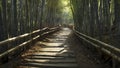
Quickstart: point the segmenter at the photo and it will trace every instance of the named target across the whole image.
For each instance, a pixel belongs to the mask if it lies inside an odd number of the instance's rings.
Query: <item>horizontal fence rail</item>
[[[2,59],[4,57],[9,55],[10,54],[14,53],[15,51],[20,49],[26,45],[34,40],[36,40],[36,39],[48,34],[49,34],[58,30],[59,30],[59,27],[50,28],[46,27],[46,28],[41,29],[33,31],[33,32],[23,34],[23,35],[18,36],[11,38],[8,39],[0,42],[0,47],[3,46],[5,46],[5,43],[7,45],[9,43],[16,42],[16,40],[19,40],[24,38],[27,37],[31,36],[31,38],[29,40],[25,41],[18,45],[5,51],[0,54],[0,59]],[[35,36],[34,37],[34,35],[35,35]],[[0,63],[1,63],[1,62],[0,61]]]
[[[10,38],[6,40],[0,42],[0,46],[3,46],[1,45],[6,44],[10,42],[13,42],[20,39],[24,38],[33,34],[47,30],[49,28],[45,27],[47,28],[44,28],[40,30],[36,30],[32,32],[28,33],[26,33],[22,35],[16,37]]]
[[[74,32],[79,38],[92,45],[97,48],[98,48],[102,51],[110,56],[120,62],[120,49],[113,46],[105,43],[101,41],[98,40],[86,35],[75,30],[74,31]]]

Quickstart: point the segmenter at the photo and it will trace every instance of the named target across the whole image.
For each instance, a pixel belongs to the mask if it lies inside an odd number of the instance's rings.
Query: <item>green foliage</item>
[[[71,10],[70,1],[71,0],[61,0],[62,8],[63,6],[62,11],[62,16],[63,22],[61,23],[67,24],[71,24],[69,23],[73,24],[73,15]]]

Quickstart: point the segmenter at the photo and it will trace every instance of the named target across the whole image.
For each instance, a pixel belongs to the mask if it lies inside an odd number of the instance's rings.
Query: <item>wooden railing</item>
[[[1,53],[0,54],[0,59],[3,60],[1,59],[7,56],[11,56],[11,54],[14,55],[16,54],[16,51],[21,51],[19,53],[23,51],[24,48],[25,50],[29,48],[25,48],[25,46],[29,43],[30,43],[39,38],[44,36],[45,35],[49,34],[58,30],[59,30],[59,27],[50,28],[46,27],[46,28],[41,29],[33,31],[33,32],[23,34],[23,35],[18,36],[11,38],[5,40],[0,42],[0,46],[2,49],[2,46],[6,46],[13,42],[15,42],[21,40],[25,38],[29,38],[28,39],[21,43],[16,45],[14,43],[15,46],[9,49],[8,49],[5,51]],[[1,61],[0,63],[2,63]]]
[[[0,42],[0,46],[1,46],[8,43],[13,42],[20,39],[30,36],[39,32],[41,32],[47,30],[49,28],[44,28],[41,30],[36,30],[30,33],[26,33],[22,35],[16,37],[10,38]]]
[[[119,63],[120,61],[120,49],[113,46],[105,43],[96,39],[86,35],[75,30],[74,31],[74,32],[79,38],[88,43],[92,45],[104,53],[112,57],[113,58],[112,61],[113,59],[118,61]],[[113,64],[115,64],[114,62]],[[113,68],[115,68],[114,66]]]

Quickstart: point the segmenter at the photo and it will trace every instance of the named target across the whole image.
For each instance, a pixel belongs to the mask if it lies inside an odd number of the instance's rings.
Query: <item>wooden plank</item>
[[[77,61],[73,58],[69,59],[59,59],[53,58],[55,59],[24,59],[25,62],[30,62],[43,63],[66,63],[64,62],[69,63],[75,63]]]
[[[51,50],[53,51],[49,50],[29,50],[30,53],[37,53],[42,52],[55,53],[60,53],[58,54],[65,53],[69,53],[74,54],[74,52],[73,51],[61,50],[60,51],[56,50],[57,51],[53,50],[55,51]]]
[[[20,66],[24,66],[35,67],[55,67],[53,68],[58,67],[64,68],[62,67],[74,68],[78,67],[78,65],[74,63],[61,63],[57,64],[55,63],[51,64],[47,63],[49,64],[36,63],[23,63],[25,64],[21,64]]]
[[[61,38],[57,38],[59,39],[53,38],[46,38],[47,40],[52,41],[65,41],[67,39]]]
[[[60,46],[64,43],[53,43],[43,42],[39,42],[36,44],[40,45],[49,46]]]
[[[34,56],[32,55],[30,56],[25,57],[28,59],[55,59],[53,58],[58,59],[68,59],[64,57],[58,57],[46,56]]]
[[[67,53],[57,53],[45,52],[39,52],[37,53],[32,54],[35,55],[70,55]]]
[[[64,57],[75,57],[75,55],[66,53],[61,54],[55,53],[42,52],[40,53],[41,52],[37,53],[34,53],[33,56],[51,56],[55,57],[59,56]]]
[[[60,51],[65,49],[63,48],[58,48],[60,47],[56,48],[42,48],[37,51]]]

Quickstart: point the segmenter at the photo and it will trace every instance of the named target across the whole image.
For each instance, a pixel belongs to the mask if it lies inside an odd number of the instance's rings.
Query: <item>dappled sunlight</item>
[[[47,40],[49,40],[49,42],[52,41],[56,42],[65,41],[67,37],[65,38],[66,37],[62,38],[61,38],[57,36],[59,38],[54,39],[50,38],[48,39],[47,37]]]
[[[64,35],[65,36],[70,34],[72,32],[63,32],[61,33],[60,34],[60,35]]]
[[[43,48],[38,51],[44,51],[55,52],[53,51],[58,52],[64,49],[65,48]]]
[[[62,0],[63,5],[66,5],[64,6],[68,5],[68,0],[64,0],[63,2]]]
[[[75,67],[77,66],[75,58],[72,58],[75,56],[68,46],[70,46],[65,44],[66,40],[68,37],[68,36],[71,32],[71,30],[67,28],[63,28],[62,30],[64,30],[59,32],[55,35],[53,35],[49,38],[50,37],[44,38],[48,41],[38,41],[35,45],[34,47],[33,47],[25,53],[29,53],[25,55],[27,56],[25,57],[24,57],[21,63],[22,67],[23,66],[29,65],[29,67],[38,67],[42,65],[55,66],[61,67],[64,66],[62,67],[67,66],[65,67],[74,66],[72,67],[76,66]],[[61,40],[61,42],[58,40],[62,39],[64,40]],[[57,41],[59,42],[56,42]]]

